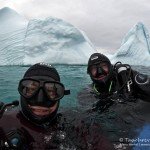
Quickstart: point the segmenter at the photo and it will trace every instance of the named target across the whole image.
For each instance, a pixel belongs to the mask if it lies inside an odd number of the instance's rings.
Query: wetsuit
[[[143,100],[148,101],[150,102],[150,80],[149,76],[142,74],[141,74],[136,71],[132,70],[129,78],[129,82],[128,80],[126,84],[120,82],[123,82],[118,79],[119,78],[117,72],[114,71],[111,79],[106,85],[102,85],[102,86],[96,83],[94,83],[85,88],[83,91],[78,94],[79,103],[86,106],[89,103],[93,104],[95,102],[99,99],[101,100],[102,99],[106,100],[109,96],[110,97],[115,101],[115,99],[119,98],[121,100],[127,101],[131,101],[139,98]],[[88,101],[85,100],[84,97],[86,94],[86,97],[90,97]],[[127,93],[127,88],[130,88],[128,92]],[[124,84],[124,86],[122,89],[122,84]]]
[[[0,121],[0,143],[1,149],[10,149],[12,148],[8,147],[16,144],[19,148],[15,148],[19,150],[53,150],[51,149],[58,150],[64,149],[81,150],[109,150],[113,149],[109,142],[107,140],[102,134],[101,129],[100,127],[95,125],[91,125],[78,118],[78,122],[76,119],[72,119],[76,117],[74,116],[78,116],[80,115],[76,113],[74,114],[69,113],[71,112],[67,112],[67,118],[71,118],[69,119],[69,123],[66,118],[59,114],[57,116],[51,123],[47,122],[45,125],[39,126],[36,125],[25,118],[21,112],[17,110],[13,111],[11,111],[5,112],[3,116]],[[13,146],[12,150],[13,149],[15,149]]]
[[[121,138],[124,140],[121,142],[125,144],[129,142],[124,139],[126,138],[130,138],[130,139],[138,137],[143,126],[147,124],[150,124],[149,113],[150,115],[150,108],[149,110],[150,104],[150,79],[148,76],[140,74],[137,72],[132,70],[130,78],[130,83],[132,83],[130,87],[130,92],[126,93],[122,93],[127,91],[122,88],[117,94],[117,92],[121,88],[117,74],[117,72],[112,73],[114,75],[108,85],[101,90],[98,85],[93,83],[94,84],[90,85],[83,90],[78,94],[78,100],[79,104],[85,111],[88,110],[89,112],[89,116],[93,116],[93,118],[94,122],[101,125],[102,129],[106,134],[112,142],[116,146],[121,143],[119,139]],[[128,149],[132,148],[132,146],[126,145],[125,145],[127,150]]]

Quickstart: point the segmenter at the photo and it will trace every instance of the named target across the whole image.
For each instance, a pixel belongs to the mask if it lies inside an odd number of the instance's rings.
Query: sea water
[[[83,65],[53,65],[58,71],[60,75],[61,81],[64,85],[66,89],[70,89],[71,93],[72,94],[63,97],[63,99],[61,99],[61,106],[64,107],[76,107],[77,105],[77,95],[79,91],[80,91],[89,84],[92,83],[90,78],[88,74],[87,73],[87,66]],[[19,100],[20,97],[18,91],[18,86],[19,82],[23,77],[24,74],[29,67],[30,66],[0,66],[0,101],[6,102],[10,102],[14,100]],[[150,69],[149,67],[137,66],[133,66],[132,68],[142,73],[146,74],[150,76]]]
[[[87,73],[87,66],[83,65],[54,65],[54,66],[58,71],[60,75],[61,81],[64,85],[66,89],[70,89],[71,93],[72,94],[62,97],[60,105],[61,109],[71,108],[76,108],[78,105],[77,96],[80,91],[89,84],[92,83],[90,78],[88,74]],[[0,69],[0,101],[5,102],[5,103],[10,102],[14,100],[19,100],[20,96],[18,90],[18,85],[19,81],[23,78],[23,76],[26,71],[30,66],[1,66]],[[150,140],[150,124],[145,124],[145,126],[141,127],[143,129],[139,129],[142,131],[139,134],[138,138],[142,138],[141,139],[145,138]],[[150,69],[149,67],[137,66],[132,66],[133,69],[150,76]],[[133,149],[135,150],[139,148],[144,149],[150,149],[150,146],[144,147],[138,147],[138,146]]]
[[[87,74],[86,66],[82,66],[68,65],[53,65],[57,70],[59,73],[61,81],[61,83],[63,83],[65,87],[65,89],[70,89],[71,94],[63,97],[63,99],[61,99],[61,107],[76,107],[77,105],[77,100],[76,98],[79,91],[83,88],[90,83],[91,83],[90,78]],[[19,100],[20,96],[18,90],[18,86],[19,82],[23,77],[23,76],[26,71],[30,66],[1,66],[0,69],[0,101],[6,102],[10,102],[14,100]]]

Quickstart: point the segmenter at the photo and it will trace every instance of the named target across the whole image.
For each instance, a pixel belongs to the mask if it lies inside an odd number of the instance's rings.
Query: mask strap
[[[70,94],[70,90],[65,90],[64,93],[64,95],[69,95]]]

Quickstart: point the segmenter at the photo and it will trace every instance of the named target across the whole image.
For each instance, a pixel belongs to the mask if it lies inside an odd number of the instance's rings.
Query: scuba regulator
[[[132,74],[131,66],[127,64],[122,64],[121,62],[117,62],[114,66],[114,69],[117,74],[117,77],[119,89],[118,88],[117,94],[119,94],[124,101],[133,101],[132,92],[133,94],[133,82],[131,78],[131,72]]]
[[[0,139],[1,137],[0,142],[0,147],[5,150],[29,150],[29,146],[28,142],[29,143],[28,139],[25,135],[25,131],[22,129],[12,130],[7,133],[7,134],[2,130],[4,129],[0,128],[1,135]]]
[[[27,135],[28,135],[24,129],[20,129],[12,130],[7,133],[6,134],[1,126],[0,128],[0,148],[2,148],[2,150],[27,150],[28,148],[28,142],[26,136]],[[5,111],[9,108],[11,108],[19,105],[19,101],[13,101],[13,102],[5,104],[2,102],[0,102],[0,119],[2,118]]]
[[[0,102],[0,117],[1,119],[4,113],[8,107],[18,106],[19,105],[19,101],[13,101],[13,102],[5,104],[2,102]]]

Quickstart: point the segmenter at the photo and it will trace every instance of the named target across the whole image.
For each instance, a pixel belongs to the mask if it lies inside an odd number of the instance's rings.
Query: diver
[[[95,53],[90,56],[88,63],[87,72],[90,76],[90,77],[93,82],[89,89],[86,91],[91,93],[86,93],[90,95],[93,94],[96,99],[99,99],[97,104],[95,104],[99,106],[98,107],[104,106],[106,108],[113,104],[115,102],[113,101],[125,103],[129,101],[135,101],[139,98],[143,100],[148,101],[150,102],[150,78],[146,75],[140,73],[131,69],[131,66],[127,64],[123,64],[120,62],[118,62],[114,65],[112,65],[109,59],[104,55],[100,53]],[[82,100],[79,102],[82,103]]]
[[[93,129],[88,126],[88,129],[83,121],[81,121],[81,124],[73,123],[75,115],[79,118],[79,114],[72,114],[71,116],[71,111],[66,115],[63,113],[59,113],[58,110],[60,102],[64,95],[70,94],[70,90],[66,90],[64,86],[60,81],[60,76],[55,68],[48,64],[41,63],[37,63],[29,68],[25,73],[23,77],[19,83],[18,90],[21,96],[20,99],[20,108],[13,109],[5,112],[6,105],[2,103],[0,112],[1,116],[0,123],[0,149],[5,150],[47,150],[56,149],[54,150],[69,149],[76,150],[85,149],[89,150],[94,147],[95,150],[100,150],[104,149],[108,150],[112,149],[110,145],[104,139],[98,131],[101,128],[98,128],[95,133]],[[10,104],[7,104],[7,106],[19,104],[15,101]],[[94,136],[98,137],[96,143],[95,141]],[[93,133],[93,138],[92,137]]]
[[[100,53],[95,53],[90,56],[88,63],[87,72],[90,76],[93,83],[89,85],[78,93],[78,99],[79,105],[84,111],[89,113],[89,116],[94,116],[93,118],[94,122],[101,125],[102,129],[113,144],[117,146],[122,142],[125,142],[124,144],[127,144],[125,138],[136,138],[139,133],[137,129],[141,128],[146,124],[150,124],[149,113],[150,115],[150,108],[149,110],[150,104],[150,78],[146,75],[145,75],[133,70],[130,65],[119,62],[114,65],[112,65],[109,59],[104,55]],[[118,141],[121,137],[124,141]],[[130,146],[125,149],[131,148]]]

